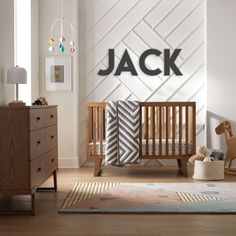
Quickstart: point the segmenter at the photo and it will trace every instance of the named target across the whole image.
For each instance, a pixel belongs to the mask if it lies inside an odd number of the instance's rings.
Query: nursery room
[[[0,0],[1,51],[0,56],[0,235],[182,235],[235,235],[236,193],[236,116],[235,100],[236,36],[236,1],[231,0],[34,0]]]

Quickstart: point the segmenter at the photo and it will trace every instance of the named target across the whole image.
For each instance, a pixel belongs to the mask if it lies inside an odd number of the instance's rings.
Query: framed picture
[[[45,90],[48,91],[72,91],[72,57],[69,56],[65,57],[67,56],[63,57],[46,57],[45,60]]]

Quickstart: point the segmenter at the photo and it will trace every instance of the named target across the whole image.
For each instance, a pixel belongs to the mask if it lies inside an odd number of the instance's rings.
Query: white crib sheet
[[[186,154],[186,142],[183,138],[181,141],[181,155],[192,155],[193,153],[193,146],[192,142],[188,142],[188,149]],[[153,140],[151,139],[149,139],[148,150],[148,155],[152,155],[153,145]],[[174,147],[174,149],[175,155],[179,155],[179,140],[175,140]],[[166,155],[166,141],[164,138],[162,141],[161,147],[162,151],[162,155]],[[156,139],[155,142],[155,155],[159,155],[159,149],[160,145],[159,144],[159,139]],[[172,149],[173,151],[172,144],[172,139],[169,139],[168,142],[168,155],[172,155]],[[142,154],[145,155],[146,155],[146,139],[143,139],[142,142]],[[100,152],[100,143],[98,140],[96,143],[96,155],[101,155]],[[92,141],[89,145],[89,150],[91,156],[93,153],[93,144]],[[102,155],[106,154],[105,153],[105,140],[103,140]]]

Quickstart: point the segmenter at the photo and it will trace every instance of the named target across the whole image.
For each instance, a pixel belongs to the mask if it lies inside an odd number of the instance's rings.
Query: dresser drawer
[[[49,108],[45,109],[45,123],[46,127],[51,126],[53,126],[57,124],[57,108]]]
[[[45,127],[46,123],[46,112],[45,110],[47,109],[41,109],[37,108],[39,109],[30,109],[30,131],[35,130]]]
[[[57,147],[52,149],[46,153],[46,160],[47,172],[47,176],[50,177],[54,171],[58,168],[58,152]]]
[[[42,154],[44,155],[41,155],[30,162],[31,164],[31,188],[36,187],[37,187],[43,183],[46,179],[46,154]]]
[[[41,154],[45,152],[46,144],[46,131],[45,129],[42,129],[38,130],[30,132],[30,152],[31,154],[30,159],[33,159]]]
[[[45,135],[46,149],[47,151],[57,146],[57,126],[51,126],[53,127],[49,127],[45,129]]]
[[[57,124],[57,108],[55,107],[46,107],[44,108],[40,108],[30,109],[30,129],[31,131],[55,125]]]

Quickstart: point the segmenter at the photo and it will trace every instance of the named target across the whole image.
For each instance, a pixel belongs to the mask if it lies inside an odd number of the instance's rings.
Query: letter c
[[[152,55],[160,56],[161,54],[161,52],[159,50],[155,49],[149,49],[145,51],[144,51],[141,56],[139,60],[139,65],[141,69],[144,73],[148,75],[153,76],[157,75],[161,73],[161,70],[158,68],[154,70],[150,70],[150,69],[146,67],[145,62],[145,61],[148,56],[154,54]]]

